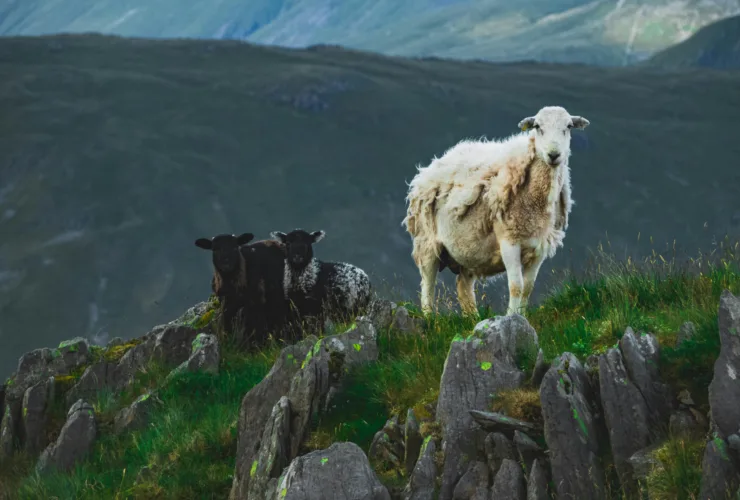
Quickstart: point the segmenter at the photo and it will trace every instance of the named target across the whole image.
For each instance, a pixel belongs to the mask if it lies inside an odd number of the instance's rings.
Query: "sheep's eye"
[[[568,129],[572,129],[573,128],[573,124],[568,124],[567,127]]]
[[[539,130],[540,128],[539,124],[535,124],[534,127],[536,130]]]

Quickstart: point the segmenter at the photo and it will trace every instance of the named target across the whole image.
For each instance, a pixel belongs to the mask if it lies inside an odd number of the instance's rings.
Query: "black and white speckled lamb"
[[[368,276],[363,270],[351,264],[340,262],[323,262],[314,258],[312,245],[325,237],[325,231],[306,232],[300,228],[289,233],[273,232],[270,236],[286,245],[286,255],[283,286],[287,299],[292,302],[299,316],[303,319],[318,319],[320,328],[326,318],[338,322],[351,320],[366,310],[371,298],[371,284]]]

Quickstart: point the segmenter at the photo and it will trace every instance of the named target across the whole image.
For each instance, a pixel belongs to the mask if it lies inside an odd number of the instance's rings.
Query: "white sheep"
[[[413,240],[413,258],[421,274],[421,304],[423,313],[431,313],[437,273],[447,266],[455,273],[458,299],[464,313],[477,315],[474,285],[476,280],[506,272],[509,286],[509,302],[507,314],[524,313],[538,273],[545,258],[554,256],[557,247],[562,246],[572,205],[569,165],[571,128],[585,129],[590,122],[581,116],[572,116],[562,107],[548,106],[519,123],[520,132],[502,140],[463,140],[425,167],[417,167],[418,172],[409,185],[407,216],[402,221]]]

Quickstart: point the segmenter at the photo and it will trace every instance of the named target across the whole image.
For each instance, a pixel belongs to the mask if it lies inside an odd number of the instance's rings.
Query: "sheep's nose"
[[[555,162],[560,156],[560,153],[558,152],[550,152],[549,151],[548,156],[551,162]]]

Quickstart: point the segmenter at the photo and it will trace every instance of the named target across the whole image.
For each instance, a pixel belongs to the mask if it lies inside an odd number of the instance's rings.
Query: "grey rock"
[[[106,361],[102,361],[94,364],[87,367],[77,382],[65,395],[65,399],[68,406],[70,406],[76,401],[80,399],[93,399],[97,393],[109,388],[113,385],[112,378],[113,371],[116,367],[115,363],[110,363]]]
[[[550,363],[545,361],[543,351],[539,349],[537,356],[530,383],[534,387],[539,387],[545,374],[550,367]]]
[[[260,449],[256,459],[253,463],[249,473],[252,477],[249,486],[249,493],[248,498],[267,498],[270,479],[277,479],[284,468],[290,464],[290,457],[291,407],[289,399],[283,395],[278,401],[273,409],[262,436]]]
[[[437,475],[437,467],[434,459],[437,448],[437,442],[429,435],[423,443],[419,457],[410,476],[409,482],[403,492],[403,496],[404,500],[433,500],[435,492],[435,479]]]
[[[192,348],[192,344],[198,332],[193,327],[182,325],[167,325],[160,331],[156,333],[154,343],[152,354],[152,359],[160,362],[168,366],[176,366],[187,360],[190,356]]]
[[[558,498],[605,498],[604,486],[605,482],[603,467],[599,459],[598,435],[589,401],[593,400],[593,391],[584,369],[576,357],[570,353],[564,353],[554,363],[545,376],[540,389],[545,437],[549,450],[553,478]]]
[[[519,464],[515,460],[505,459],[496,475],[491,492],[491,497],[497,500],[526,500],[526,484],[524,474]]]
[[[487,435],[484,442],[485,453],[491,474],[491,477],[495,477],[504,459],[516,460],[514,445],[504,434],[495,432]]]
[[[68,471],[87,456],[95,440],[97,433],[97,425],[93,408],[83,400],[78,400],[70,409],[65,423],[56,442],[49,445],[42,454],[37,464],[37,472],[42,473],[50,472],[54,470],[61,471]]]
[[[390,301],[382,299],[376,298],[371,303],[367,311],[367,315],[377,331],[382,332],[388,330],[392,323],[394,310],[396,305]]]
[[[527,485],[527,500],[550,500],[549,489],[548,491],[549,477],[545,460],[535,459],[530,470]]]
[[[661,465],[660,461],[654,456],[654,452],[657,448],[657,445],[652,445],[633,454],[628,460],[632,469],[634,478],[639,481],[648,477],[653,470]]]
[[[114,418],[114,432],[118,434],[129,431],[141,429],[148,424],[149,419],[152,409],[163,402],[157,398],[156,393],[145,393],[140,396],[130,405],[120,410]]]
[[[325,500],[329,491],[333,500],[390,500],[390,494],[378,479],[372,469],[366,456],[356,444],[349,442],[333,443],[329,448],[312,452],[294,459],[277,482],[274,495],[266,500]]]
[[[514,433],[514,445],[518,453],[520,462],[524,465],[524,470],[529,472],[535,459],[544,455],[544,450],[526,434],[517,430]]]
[[[20,444],[20,426],[22,402],[19,400],[14,401],[6,401],[4,412],[0,424],[0,462],[10,459],[13,455]]]
[[[307,355],[311,351],[318,339],[313,336],[309,337],[295,345],[289,346],[282,349],[275,363],[265,378],[245,395],[241,403],[238,422],[238,430],[236,464],[230,498],[234,500],[247,497],[249,485],[251,467],[260,449],[262,435],[266,425],[272,413],[272,409],[282,396],[286,395],[290,389],[293,377],[300,369]]]
[[[392,329],[405,333],[419,333],[422,329],[422,319],[411,317],[406,307],[398,306],[395,311],[391,325]]]
[[[649,410],[641,392],[629,378],[619,349],[611,348],[599,359],[600,385],[600,395],[616,470],[623,489],[628,498],[634,496],[639,488],[633,476],[629,458],[650,444],[650,433]]]
[[[106,383],[113,391],[118,392],[124,389],[132,384],[137,373],[146,368],[151,359],[156,339],[150,335],[144,336],[142,342],[129,349],[114,366],[112,370],[109,365],[106,370]]]
[[[709,387],[709,401],[711,409],[712,419],[716,424],[721,436],[728,436],[737,432],[740,422],[740,383],[738,379],[740,372],[740,298],[734,296],[727,290],[723,290],[720,300],[718,322],[721,346],[719,355],[714,365],[714,375]]]
[[[675,437],[694,438],[699,438],[707,432],[708,423],[706,419],[700,412],[693,408],[685,408],[677,410],[671,414],[669,422],[669,428],[671,435]]]
[[[55,378],[50,376],[49,378],[30,387],[26,391],[23,398],[22,405],[21,433],[23,442],[24,449],[29,456],[36,457],[41,453],[48,444],[46,428],[49,410],[54,398]]]
[[[413,471],[420,454],[423,441],[420,431],[420,426],[413,409],[409,408],[407,412],[404,435],[405,442],[404,445],[404,451],[405,455],[404,459],[405,469],[409,477]]]
[[[471,463],[466,473],[461,478],[455,487],[452,498],[454,500],[488,500],[489,486],[489,470],[486,464],[480,461],[476,461]]]
[[[120,346],[125,344],[125,341],[120,337],[115,337],[109,341],[108,342],[106,346],[106,348],[110,348]]]
[[[354,327],[343,333],[333,335],[325,337],[322,341],[329,350],[329,352],[341,352],[344,356],[344,366],[347,368],[354,365],[375,361],[378,359],[377,332],[370,319],[361,316],[356,319]]]
[[[443,447],[445,457],[441,479],[440,500],[450,499],[457,481],[467,469],[467,461],[473,457],[485,456],[483,448],[486,432],[474,422],[470,411],[488,409],[493,394],[520,387],[525,381],[525,374],[515,366],[509,347],[518,343],[511,338],[516,338],[515,330],[527,336],[529,332],[523,325],[527,320],[513,319],[493,323],[484,329],[478,329],[468,340],[458,336],[453,340],[446,360],[441,382],[436,414],[437,419],[442,428],[444,439]]]
[[[539,350],[538,338],[535,331],[524,317],[518,314],[507,316],[501,316],[481,321],[475,326],[474,331],[477,335],[491,338],[493,342],[494,356],[498,359],[508,362],[514,366],[521,365],[521,361],[530,357],[533,365]]]
[[[182,363],[167,376],[170,379],[184,373],[196,373],[198,372],[216,374],[218,373],[221,356],[219,343],[215,335],[200,333],[195,338],[192,343],[192,352],[188,359]]]
[[[707,442],[702,462],[702,475],[699,499],[724,499],[728,497],[728,493],[733,493],[737,491],[740,486],[740,479],[736,465],[730,455],[727,442],[723,439],[715,432],[713,438]]]
[[[310,352],[306,355],[305,364],[293,377],[287,396],[291,403],[292,415],[289,455],[287,459],[291,460],[296,457],[301,446],[308,436],[312,420],[323,406],[329,387],[329,364],[330,354],[322,342],[317,342]]]
[[[682,344],[691,339],[696,335],[696,327],[693,322],[688,321],[683,323],[679,329],[677,336],[676,343],[677,348]]]
[[[630,379],[641,393],[648,410],[649,428],[652,441],[664,436],[664,430],[669,419],[671,408],[669,387],[660,381],[659,367],[660,359],[660,347],[657,338],[651,334],[642,334],[638,336],[628,327],[619,342],[619,346],[626,370]]]
[[[495,412],[491,412],[471,410],[470,413],[474,420],[487,432],[500,432],[507,436],[513,438],[515,431],[530,432],[538,434],[543,433],[536,426],[530,423]]]

